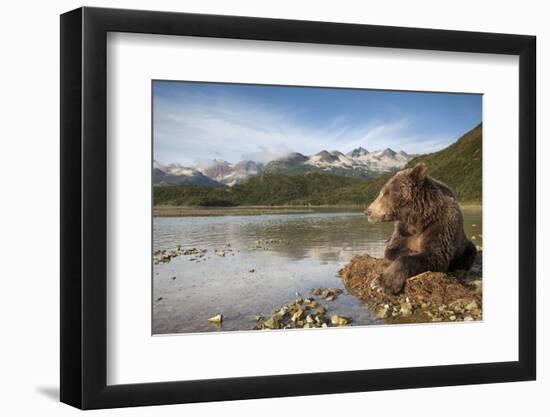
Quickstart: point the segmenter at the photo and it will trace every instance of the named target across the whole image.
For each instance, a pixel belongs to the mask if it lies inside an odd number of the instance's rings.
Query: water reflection
[[[385,243],[391,233],[392,225],[387,223],[373,225],[367,222],[365,216],[358,212],[342,213],[291,214],[254,216],[241,216],[156,218],[154,224],[155,248],[171,248],[178,244],[203,248],[224,246],[228,243],[242,249],[253,247],[258,240],[265,241],[274,240],[280,242],[270,246],[272,250],[290,259],[296,260],[312,257],[325,261],[338,261],[348,258],[350,254],[363,250],[379,251],[380,245]]]
[[[332,212],[320,211],[300,214],[276,214],[248,216],[190,217],[160,217],[154,219],[154,249],[171,249],[179,245],[185,248],[207,249],[207,255],[200,259],[184,256],[154,267],[153,286],[153,333],[168,333],[239,330],[252,329],[251,316],[257,314],[267,315],[274,309],[292,300],[296,292],[308,294],[312,287],[343,287],[336,272],[356,254],[368,252],[374,256],[382,256],[384,246],[392,231],[392,223],[370,224],[361,212]],[[373,315],[352,296],[345,295],[330,303],[329,310],[353,317],[355,324],[369,324],[375,321]],[[475,243],[481,245],[481,209],[465,210],[465,227],[469,236],[475,233],[477,239]],[[220,329],[208,323],[207,318],[222,312],[226,318]],[[215,254],[222,249],[226,252],[224,257]]]

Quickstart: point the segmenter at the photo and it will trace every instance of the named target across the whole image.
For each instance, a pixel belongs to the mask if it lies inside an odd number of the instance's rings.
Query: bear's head
[[[394,221],[399,220],[404,221],[410,217],[411,212],[417,206],[419,193],[425,186],[427,175],[427,166],[423,163],[418,163],[414,167],[402,170],[394,175],[382,188],[377,198],[364,212],[368,217],[368,221],[372,223],[387,221]]]

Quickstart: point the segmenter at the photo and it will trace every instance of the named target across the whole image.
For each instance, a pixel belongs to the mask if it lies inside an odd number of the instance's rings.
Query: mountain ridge
[[[409,155],[403,151],[396,152],[388,148],[384,150],[369,152],[366,149],[359,147],[345,154],[337,150],[330,151],[324,150],[310,156],[295,153],[292,158],[283,158],[269,162],[265,168],[266,172],[278,173],[290,175],[299,175],[309,172],[323,172],[343,176],[366,179],[373,178],[387,172],[393,172],[404,167],[407,163],[415,157],[414,155]]]
[[[324,150],[309,156],[296,152],[292,152],[285,156],[271,161],[265,165],[251,160],[244,160],[237,163],[231,163],[224,160],[214,159],[211,163],[201,164],[191,167],[185,167],[175,163],[163,165],[154,160],[155,169],[170,175],[168,183],[159,171],[156,177],[154,175],[154,185],[178,185],[177,176],[181,176],[181,184],[188,184],[209,185],[204,179],[197,175],[197,171],[214,181],[211,185],[221,184],[233,186],[263,172],[277,173],[289,175],[301,175],[307,172],[321,172],[350,177],[367,179],[403,168],[409,160],[413,159],[415,155],[410,155],[403,151],[396,152],[389,148],[382,150],[369,152],[360,147],[345,154],[337,150],[328,151]],[[160,179],[165,182],[157,183],[155,179]]]
[[[156,159],[153,163],[153,171],[152,176],[153,184],[157,186],[169,186],[186,184],[189,185],[201,185],[215,187],[220,187],[224,185],[204,175],[199,171],[195,169],[182,166],[178,164],[162,165]]]
[[[375,199],[384,184],[394,173],[388,172],[375,178],[367,179],[348,177],[325,172],[304,172],[298,175],[290,175],[265,171],[231,187],[213,187],[198,185],[159,186],[154,189],[154,205],[207,206],[271,205],[297,205],[301,206],[334,205],[367,205]],[[479,124],[445,149],[429,154],[415,157],[407,162],[406,166],[410,167],[419,162],[425,162],[428,166],[430,176],[447,184],[452,188],[459,201],[464,202],[480,202],[482,197],[482,124]]]

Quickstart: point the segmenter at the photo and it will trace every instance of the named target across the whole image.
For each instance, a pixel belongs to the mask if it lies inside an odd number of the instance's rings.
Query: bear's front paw
[[[404,281],[406,281],[396,274],[388,272],[384,272],[376,279],[373,281],[387,294],[394,295],[399,293],[403,289]]]
[[[383,288],[380,282],[380,279],[381,275],[379,275],[379,276],[372,280],[370,284],[371,289],[380,293],[383,292]]]

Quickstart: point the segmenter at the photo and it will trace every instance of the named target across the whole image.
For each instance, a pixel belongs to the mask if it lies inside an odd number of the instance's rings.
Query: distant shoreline
[[[306,206],[298,206],[284,205],[282,206],[245,206],[223,207],[208,207],[186,206],[157,206],[153,208],[153,217],[186,217],[209,216],[231,216],[254,215],[287,214],[301,214],[313,212],[361,212],[365,209],[365,205],[328,205]],[[481,208],[481,203],[471,202],[461,204],[461,209]]]

